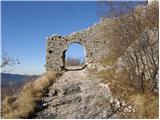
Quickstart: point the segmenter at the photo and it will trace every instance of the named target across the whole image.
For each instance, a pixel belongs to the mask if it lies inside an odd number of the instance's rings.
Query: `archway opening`
[[[65,64],[64,62],[64,68],[68,70],[79,70],[85,68],[86,62],[86,52],[84,47],[81,43],[76,42],[69,44],[69,45],[65,52],[64,51],[64,55],[65,53],[64,58],[65,56],[64,60]]]

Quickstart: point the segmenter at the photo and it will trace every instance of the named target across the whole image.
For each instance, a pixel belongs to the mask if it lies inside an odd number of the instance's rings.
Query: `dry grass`
[[[159,103],[158,101],[159,97],[158,95],[154,95],[150,92],[146,86],[147,82],[146,80],[144,83],[144,91],[140,90],[132,86],[137,83],[134,82],[136,81],[129,81],[127,74],[125,71],[119,72],[121,73],[116,73],[116,68],[113,68],[114,64],[119,56],[123,55],[126,50],[144,31],[149,28],[149,29],[158,28],[159,19],[158,18],[159,11],[159,6],[158,2],[154,2],[149,6],[145,7],[139,6],[134,12],[134,14],[127,14],[117,19],[115,23],[113,22],[112,28],[106,29],[105,33],[107,41],[108,39],[110,40],[109,45],[111,53],[109,54],[107,58],[105,58],[101,61],[102,65],[108,65],[112,66],[111,69],[97,73],[97,71],[94,71],[94,75],[96,73],[98,77],[99,77],[103,78],[103,82],[108,84],[114,96],[120,100],[124,100],[127,105],[131,105],[135,107],[136,112],[131,114],[128,118],[132,118],[133,115],[134,117],[133,118],[158,118],[159,111]],[[145,15],[141,13],[143,13],[143,9],[145,10],[147,14]],[[125,25],[127,27],[122,27]],[[134,19],[136,16],[136,20]]]
[[[158,115],[159,111],[159,97],[152,94],[138,94],[136,95],[132,95],[131,97],[131,101],[133,102],[136,112],[135,111],[136,118],[141,119],[156,119],[154,118],[158,119],[159,117],[158,118],[159,114]]]
[[[102,78],[105,80],[102,82],[106,83],[110,83],[109,86],[111,90],[113,95],[121,101],[123,100],[128,105],[130,105],[134,107],[136,112],[128,114],[128,118],[142,118],[140,119],[148,118],[152,119],[154,118],[158,118],[159,110],[159,96],[156,96],[151,93],[148,91],[147,90],[143,93],[140,91],[131,86],[130,82],[128,80],[126,75],[124,71],[123,71],[120,73],[116,74],[115,69],[115,68],[107,71],[103,71],[97,74],[97,76]],[[121,116],[122,118],[124,117],[122,116]]]
[[[25,85],[20,94],[16,99],[8,97],[5,98],[2,104],[2,118],[11,118],[13,119],[18,118],[16,119],[23,118],[27,118],[30,114],[34,112],[36,108],[36,105],[37,101],[41,99],[43,95],[44,90],[48,88],[54,82],[56,78],[56,73],[52,72],[48,72],[39,78],[34,82],[31,82],[26,85]]]

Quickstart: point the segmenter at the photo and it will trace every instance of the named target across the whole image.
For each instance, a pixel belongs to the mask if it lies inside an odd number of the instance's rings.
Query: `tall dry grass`
[[[127,118],[148,119],[157,119],[159,116],[159,95],[155,95],[149,91],[150,90],[145,89],[144,93],[134,88],[130,83],[127,77],[125,72],[124,71],[117,73],[116,73],[115,69],[111,69],[107,71],[102,71],[96,74],[99,77],[103,79],[103,81],[101,82],[107,83],[112,93],[118,100],[123,101],[127,104],[125,105],[132,105],[135,110],[134,114],[133,112],[132,112],[128,114]],[[124,117],[122,114],[121,118],[126,118],[126,113]]]
[[[13,119],[28,118],[30,114],[34,112],[35,111],[37,102],[43,97],[44,90],[48,88],[49,86],[53,84],[56,79],[57,75],[55,72],[50,72],[46,73],[35,81],[36,82],[31,82],[26,84],[19,95],[15,100],[15,98],[7,97],[3,100],[2,107],[2,118],[9,119]]]

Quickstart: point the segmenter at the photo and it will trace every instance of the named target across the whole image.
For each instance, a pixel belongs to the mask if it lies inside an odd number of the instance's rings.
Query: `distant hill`
[[[21,75],[17,74],[5,73],[1,73],[1,85],[8,85],[10,83],[16,83],[18,85],[22,85],[28,80],[33,80],[39,77],[40,76],[34,75]]]
[[[17,74],[5,73],[1,73],[1,88],[2,98],[3,100],[4,96],[10,96],[18,93],[19,91],[27,82],[35,80],[40,76],[36,75],[23,75]]]

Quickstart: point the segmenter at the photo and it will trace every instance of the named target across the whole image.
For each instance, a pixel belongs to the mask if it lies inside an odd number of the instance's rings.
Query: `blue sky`
[[[82,29],[86,28],[98,21],[97,12],[97,6],[96,2],[2,2],[2,49],[8,52],[9,55],[20,59],[20,64],[12,67],[12,73],[25,74],[42,74],[45,70],[44,66],[45,64],[46,38],[46,37],[53,34],[66,35],[72,33],[70,32],[78,31]],[[82,53],[80,49],[76,49],[69,54],[73,55],[77,55],[78,52],[80,57]],[[72,49],[78,47],[76,46],[72,46]]]
[[[31,1],[26,2],[22,1],[17,2],[13,2],[2,2],[1,7],[1,17],[2,45],[2,50],[7,51],[10,56],[16,58],[20,59],[20,64],[16,65],[11,68],[7,68],[11,73],[26,74],[42,74],[45,70],[44,66],[45,64],[46,42],[46,37],[52,35],[52,34],[67,35],[75,31],[79,31],[88,27],[97,22],[98,22],[98,17],[97,10],[99,6],[96,1],[82,2],[83,1],[75,2],[77,1],[67,2],[56,2],[52,1],[44,2],[35,2]],[[81,51],[81,47],[77,45],[73,45],[71,48],[71,52],[67,53],[71,56],[80,57],[83,55],[83,51]],[[11,72],[10,69],[14,69]]]
[[[80,45],[82,44],[76,43],[71,43],[68,47],[66,53],[65,52],[66,59],[69,58],[73,58],[85,60],[84,59],[86,55],[86,52],[84,46]]]

